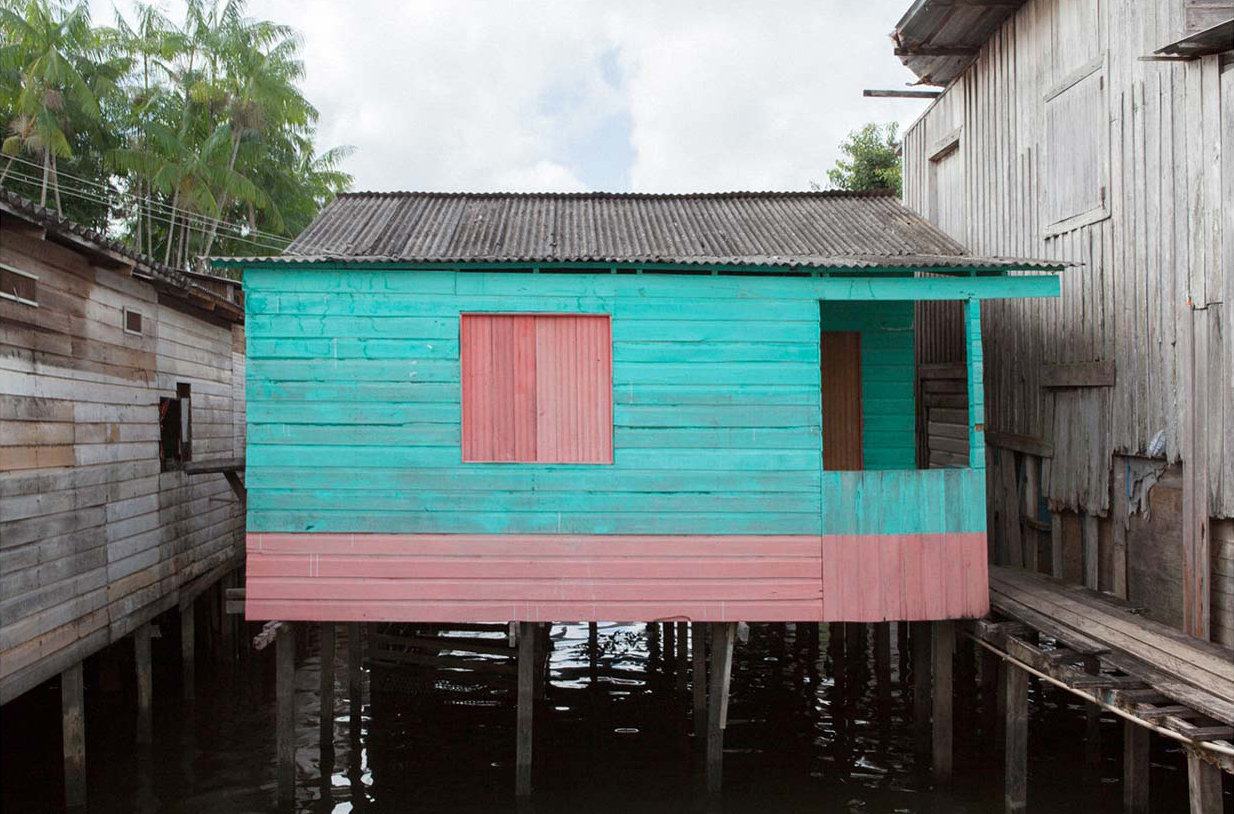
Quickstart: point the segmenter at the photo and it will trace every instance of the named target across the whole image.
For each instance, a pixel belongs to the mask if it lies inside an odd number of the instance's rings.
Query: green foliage
[[[351,186],[351,177],[338,166],[352,148],[336,148],[318,156],[313,147],[317,112],[297,87],[304,74],[298,34],[288,26],[247,17],[245,0],[189,0],[182,22],[171,21],[157,5],[138,3],[132,20],[117,12],[113,27],[92,27],[86,2],[70,7],[56,0],[0,0],[0,126],[4,126],[0,172],[3,185],[54,206],[71,219],[126,239],[161,261],[186,267],[193,257],[211,254],[273,254],[306,225],[330,198]]]
[[[851,133],[841,147],[846,157],[837,161],[836,166],[828,171],[829,182],[834,188],[853,191],[893,189],[900,196],[902,188],[902,161],[897,149],[897,123],[884,124],[870,123]]]

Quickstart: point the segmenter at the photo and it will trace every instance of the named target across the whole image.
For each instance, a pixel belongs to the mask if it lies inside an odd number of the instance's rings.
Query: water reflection
[[[667,635],[659,625],[559,624],[550,628],[547,679],[535,716],[534,799],[520,806],[513,797],[515,721],[512,675],[408,665],[366,673],[363,708],[352,711],[347,698],[347,646],[342,634],[336,653],[333,743],[323,752],[319,739],[319,662],[315,633],[302,643],[297,676],[297,810],[305,812],[588,812],[695,812],[710,804],[700,789],[702,766],[692,720],[690,657],[678,645],[688,625]],[[911,648],[903,641],[908,626],[754,625],[736,649],[725,753],[723,810],[732,814],[775,812],[1000,812],[1002,767],[990,718],[983,717],[978,665],[962,647],[956,661],[956,784],[934,789],[913,745]],[[155,746],[145,750],[134,747],[132,687],[105,690],[87,682],[88,768],[92,811],[271,811],[275,808],[273,654],[256,654],[240,664],[204,665],[192,705],[178,698],[175,652],[156,653]],[[1121,724],[1110,717],[1102,720],[1105,751],[1095,769],[1085,769],[1085,709],[1061,692],[1034,684],[1031,689],[1030,807],[1048,812],[1120,812]],[[53,689],[44,687],[4,709],[2,801],[6,810],[56,810],[60,795],[58,722]],[[1185,764],[1168,742],[1155,738],[1152,811],[1187,811]]]

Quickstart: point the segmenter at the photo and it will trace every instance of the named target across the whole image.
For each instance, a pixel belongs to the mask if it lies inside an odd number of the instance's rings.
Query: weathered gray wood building
[[[11,193],[0,191],[0,696],[3,704],[53,676],[75,669],[79,690],[81,660],[143,627],[159,613],[179,607],[191,646],[194,599],[240,563],[243,549],[244,509],[223,474],[189,474],[190,463],[242,456],[244,440],[244,348],[242,295],[239,282],[175,271]]]
[[[983,312],[992,536],[999,562],[1045,570],[1131,599],[1160,620],[1223,643],[1234,642],[1234,258],[1234,3],[1211,0],[1033,0],[992,3],[916,0],[895,28],[896,52],[922,81],[945,89],[903,137],[904,199],[975,253],[1064,259],[1082,263],[1064,274],[1062,299],[997,302]],[[942,465],[965,448],[945,394],[959,383],[946,380],[948,365],[962,360],[959,316],[940,305],[925,313],[917,358],[929,429],[924,457]]]

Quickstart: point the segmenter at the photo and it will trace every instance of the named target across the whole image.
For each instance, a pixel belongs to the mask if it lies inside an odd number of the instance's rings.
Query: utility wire
[[[123,197],[135,202],[143,202],[153,207],[157,207],[170,212],[174,211],[179,215],[212,225],[216,219],[150,197],[129,192],[117,190],[102,182],[81,177],[67,172],[57,171],[56,175],[57,179],[64,178],[72,179],[88,185],[95,186],[105,191],[108,195]],[[227,226],[234,230],[241,229],[240,235],[250,234],[275,240],[290,242],[291,238],[251,227],[246,224],[219,219],[219,228]],[[42,164],[24,159],[19,156],[8,156],[16,162],[30,167],[41,172],[44,168]],[[41,176],[38,181],[41,185]]]
[[[60,194],[69,196],[108,206],[115,206],[115,202],[69,185],[59,184]],[[286,247],[262,242],[239,235],[227,235],[228,239],[278,252],[282,251]],[[37,186],[42,182],[41,177],[29,175],[19,171],[11,171],[8,176],[20,181]],[[151,212],[147,214],[151,219],[170,226],[177,222],[183,225],[189,225],[183,217],[173,222],[170,216],[159,213]],[[211,225],[212,221],[198,219],[199,228]]]

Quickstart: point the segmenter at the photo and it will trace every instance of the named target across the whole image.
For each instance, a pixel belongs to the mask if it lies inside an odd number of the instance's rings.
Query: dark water
[[[305,812],[390,811],[511,812],[689,812],[705,810],[700,754],[692,734],[690,696],[679,690],[672,662],[662,658],[663,643],[641,626],[599,626],[598,659],[591,663],[586,624],[553,626],[550,677],[535,717],[534,800],[517,806],[513,794],[515,719],[512,683],[439,672],[437,680],[407,670],[367,674],[361,728],[352,733],[346,693],[346,645],[338,645],[334,761],[323,773],[318,739],[319,663],[315,638],[302,642],[297,679],[298,727],[297,810]],[[911,684],[901,683],[908,660],[893,649],[889,672],[876,676],[871,641],[848,641],[848,656],[823,625],[815,644],[805,626],[752,625],[749,640],[736,646],[725,758],[722,810],[735,814],[774,812],[1002,812],[1002,764],[995,737],[983,730],[982,701],[970,659],[957,659],[955,783],[937,789],[913,755]],[[251,654],[243,661],[200,664],[195,702],[181,701],[175,625],[163,624],[168,636],[155,640],[155,745],[136,748],[131,653],[119,645],[109,657],[87,662],[87,761],[91,812],[275,811],[273,652]],[[1069,695],[1032,681],[1030,688],[1030,811],[1121,812],[1121,721],[1102,717],[1103,756],[1095,767],[1085,765],[1085,709]],[[5,812],[62,809],[58,686],[50,682],[4,708],[1,722],[0,799]],[[1171,742],[1153,738],[1152,811],[1187,812],[1186,757]]]

